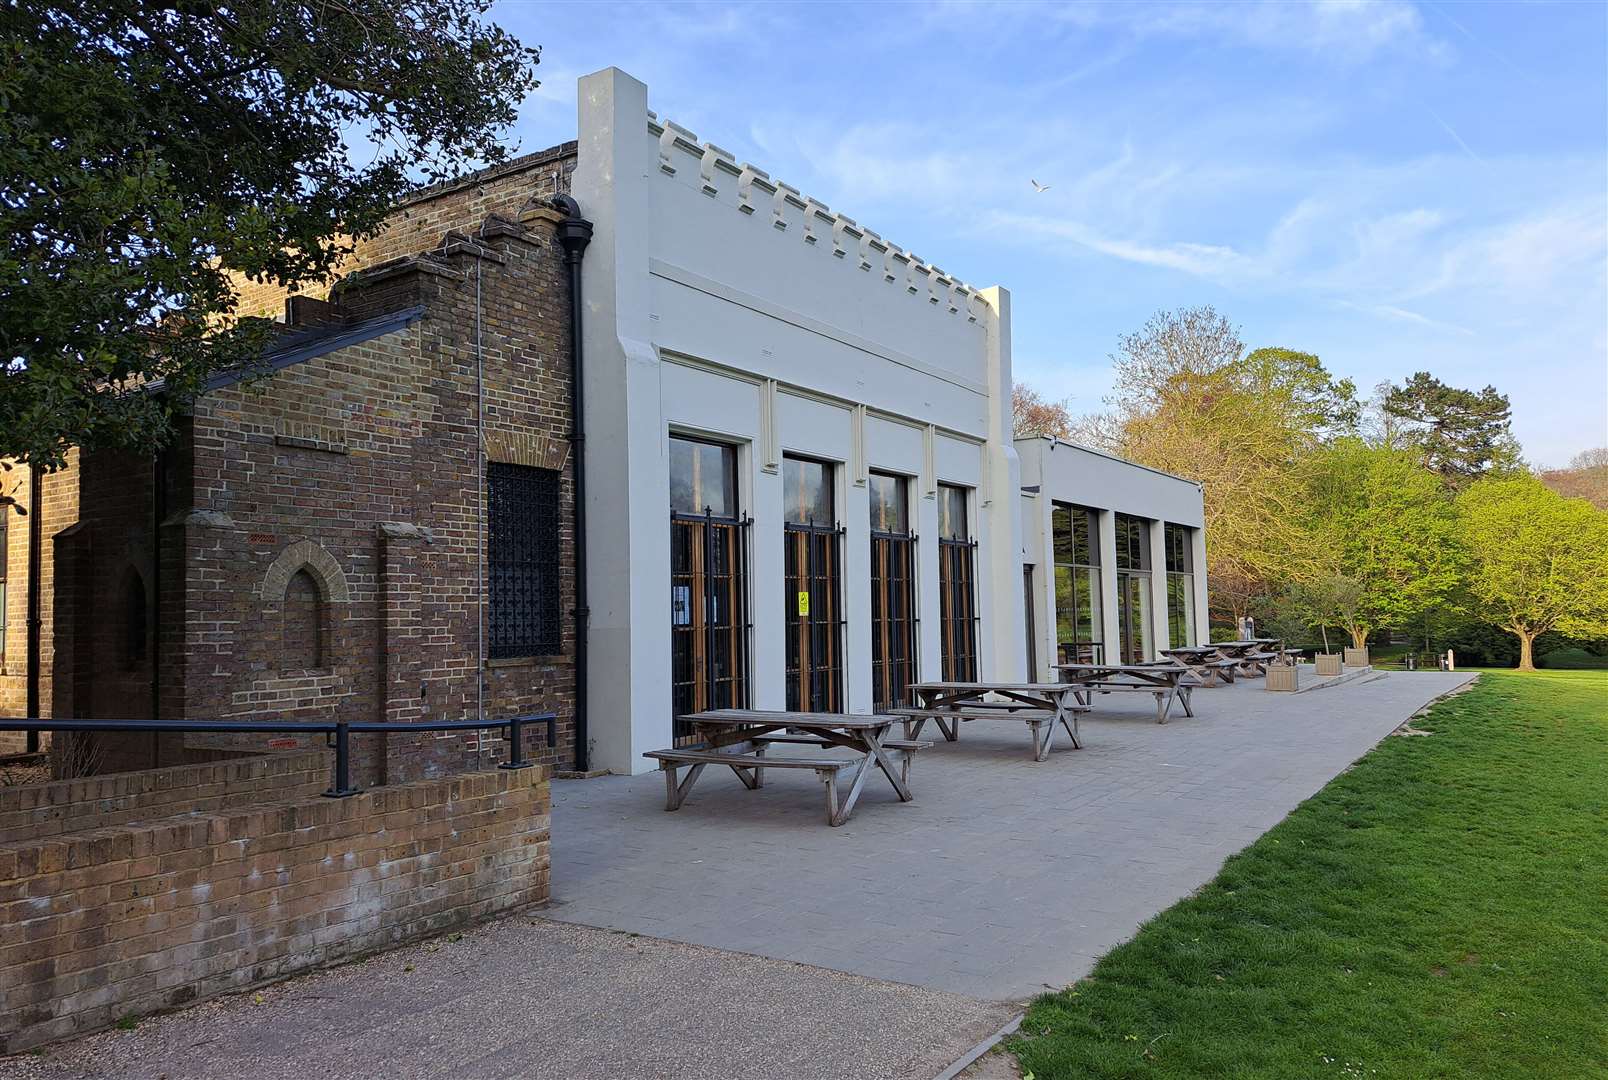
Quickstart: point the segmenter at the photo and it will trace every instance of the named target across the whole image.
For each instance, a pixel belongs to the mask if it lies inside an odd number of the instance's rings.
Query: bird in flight
[[[1030,181],[1036,193],[1041,193],[1048,190],[1053,185],[1045,185],[1041,184],[1035,179],[1030,178]]]

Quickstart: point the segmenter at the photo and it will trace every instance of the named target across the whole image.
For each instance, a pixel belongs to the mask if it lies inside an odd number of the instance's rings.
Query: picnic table
[[[1214,643],[1214,647],[1220,651],[1224,657],[1237,661],[1242,672],[1255,676],[1265,675],[1267,662],[1278,659],[1280,655],[1278,647],[1282,645],[1282,640],[1275,638],[1257,638]]]
[[[934,721],[947,742],[957,741],[960,723],[986,719],[1011,719],[1024,722],[1031,731],[1034,761],[1047,760],[1058,724],[1068,733],[1074,749],[1081,749],[1078,727],[1078,714],[1091,710],[1087,702],[1077,701],[1075,688],[1065,683],[1020,683],[932,681],[912,684],[910,688],[920,704],[888,710],[903,721],[906,740],[918,739],[927,720]]]
[[[1192,674],[1185,665],[1170,660],[1154,663],[1128,664],[1097,664],[1081,663],[1056,665],[1065,681],[1071,685],[1080,703],[1090,706],[1095,693],[1138,692],[1152,694],[1156,699],[1157,723],[1165,723],[1173,701],[1179,701],[1187,717],[1194,717],[1190,701],[1193,685],[1185,679]]]
[[[1161,654],[1187,667],[1199,686],[1210,687],[1218,685],[1223,682],[1233,683],[1239,664],[1237,660],[1225,658],[1219,650],[1212,646],[1187,646],[1161,650]]]
[[[694,729],[695,744],[645,753],[658,761],[667,781],[666,811],[678,810],[707,765],[727,765],[750,790],[763,787],[764,772],[769,769],[813,769],[824,784],[828,824],[837,827],[849,819],[873,766],[884,774],[902,802],[913,799],[908,782],[911,753],[931,744],[908,739],[888,739],[888,733],[897,719],[891,716],[736,709],[719,709],[682,716]],[[849,749],[853,757],[802,756],[792,757],[771,756],[768,752],[773,745]],[[839,797],[843,774],[848,772],[846,793]],[[684,767],[690,768],[686,777],[678,782],[677,773]]]

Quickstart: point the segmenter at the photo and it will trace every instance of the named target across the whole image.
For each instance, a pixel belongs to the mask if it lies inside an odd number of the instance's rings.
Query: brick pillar
[[[418,722],[432,715],[432,703],[423,692],[424,659],[427,637],[421,616],[422,598],[418,560],[420,547],[434,542],[430,530],[406,523],[387,522],[378,526],[378,632],[376,636],[377,720],[384,722]],[[402,777],[401,762],[409,756],[408,746],[433,737],[427,733],[419,736],[383,735],[377,764],[380,784],[396,782]]]

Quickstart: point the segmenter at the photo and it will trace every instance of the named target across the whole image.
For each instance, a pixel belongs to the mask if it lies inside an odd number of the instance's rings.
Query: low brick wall
[[[535,766],[524,770],[493,770],[384,788],[343,799],[304,796],[243,808],[194,813],[0,846],[0,1001],[0,1055],[109,1025],[128,1013],[145,1013],[236,990],[458,927],[502,911],[548,899],[549,771]]]
[[[0,787],[0,844],[9,844],[183,813],[213,811],[279,799],[314,795],[330,786],[330,751],[319,750],[282,754],[263,754],[209,763],[122,773],[14,787]]]

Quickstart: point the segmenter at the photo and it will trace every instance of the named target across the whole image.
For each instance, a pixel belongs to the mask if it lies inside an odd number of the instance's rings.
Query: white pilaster
[[[1019,501],[1021,465],[1013,443],[1011,325],[1010,293],[998,285],[981,291],[988,308],[986,372],[989,395],[988,434],[982,465],[988,480],[981,488],[988,494],[987,505],[979,505],[979,521],[984,524],[980,546],[979,586],[980,636],[980,676],[1001,681],[1022,681],[1026,676],[1025,666],[1021,523]]]
[[[660,369],[649,326],[649,240],[652,223],[649,175],[656,167],[656,147],[648,132],[646,85],[611,67],[580,79],[578,101],[578,160],[571,191],[595,230],[583,265],[586,429],[592,436],[586,447],[590,626],[589,716],[593,766],[619,772],[643,772],[652,764],[638,755],[666,744],[671,733],[668,506],[667,442],[660,407]]]
[[[1168,619],[1167,576],[1165,552],[1165,523],[1160,520],[1151,520],[1148,527],[1151,570],[1150,578],[1151,592],[1152,625],[1148,629],[1151,652],[1149,659],[1159,659],[1162,650],[1170,647],[1168,632]]]
[[[1120,642],[1118,630],[1115,512],[1101,509],[1097,515],[1101,589],[1102,595],[1102,658],[1105,662],[1114,663],[1120,660]]]

